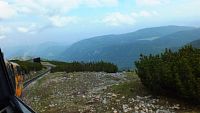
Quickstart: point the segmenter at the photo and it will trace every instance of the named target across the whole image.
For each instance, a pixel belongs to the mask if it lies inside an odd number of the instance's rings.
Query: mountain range
[[[119,35],[114,34],[110,35],[99,36],[81,40],[69,46],[57,43],[45,43],[33,46],[22,46],[6,48],[4,50],[6,51],[8,58],[22,56],[39,56],[43,58],[50,59],[66,61],[82,61],[86,62],[95,61],[99,61],[101,60],[111,62],[118,65],[119,69],[132,69],[134,66],[134,62],[138,59],[140,54],[145,54],[145,55],[158,53],[162,51],[166,48],[178,48],[187,44],[191,44],[196,47],[200,47],[200,28],[191,27],[185,26],[163,26],[159,27],[145,28],[133,32],[122,34],[117,34]]]
[[[82,40],[72,45],[61,55],[59,55],[63,57],[60,59],[67,61],[87,61],[85,62],[93,61],[97,61],[102,60],[111,62],[118,65],[121,69],[129,69],[133,67],[134,67],[134,62],[138,59],[140,54],[155,54],[160,52],[167,48],[179,47],[198,39],[200,39],[200,29],[198,28],[182,26],[163,26],[161,27],[146,28],[133,32],[124,34],[114,35],[108,35],[95,37],[84,40]]]
[[[37,45],[33,45],[19,46],[15,46],[7,47],[3,48],[3,50],[5,53],[6,58],[11,59],[15,58],[24,59],[36,57],[46,58],[45,59],[57,60],[58,57],[63,51],[67,49],[68,45],[64,45],[59,43],[51,42],[45,42],[47,43],[42,43]]]

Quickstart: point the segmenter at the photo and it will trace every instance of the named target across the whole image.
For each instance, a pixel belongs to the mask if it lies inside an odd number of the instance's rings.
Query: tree
[[[155,93],[158,94],[168,94],[189,100],[200,102],[200,49],[193,48],[192,46],[185,46],[178,51],[173,53],[170,49],[166,49],[165,52],[158,55],[151,55],[147,56],[141,55],[139,60],[135,62],[136,68],[136,72],[140,78],[142,83],[150,90]]]

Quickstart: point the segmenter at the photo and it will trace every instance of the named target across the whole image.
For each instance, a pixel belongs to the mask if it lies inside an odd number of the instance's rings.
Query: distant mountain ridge
[[[167,47],[169,48],[174,47],[181,46],[197,39],[200,38],[200,29],[191,27],[183,26],[164,26],[160,27],[147,28],[139,30],[138,30],[134,32],[124,34],[116,35],[108,35],[95,37],[79,41],[79,42],[75,43],[65,50],[65,51],[61,56],[63,57],[60,59],[67,61],[86,61],[84,62],[93,61],[97,61],[102,60],[111,62],[116,64],[122,69],[129,69],[133,67],[134,63],[134,61],[138,59],[138,58],[141,53],[146,54],[153,54],[158,53],[162,51]]]
[[[149,38],[156,37],[160,37],[164,36],[180,31],[190,30],[194,29],[194,27],[178,26],[164,26],[162,27],[144,28],[145,29],[138,30],[134,32],[122,34],[116,35],[107,35],[94,37],[87,39],[79,41],[78,42],[73,44],[73,46],[80,45],[80,43],[85,47],[93,45],[95,43],[101,46],[106,46],[108,43],[109,47],[111,45],[121,44],[126,43],[133,42],[137,41],[141,39],[145,40],[146,39],[148,40]]]
[[[193,41],[190,43],[188,43],[194,47],[199,48],[200,48],[200,38],[197,40]]]
[[[174,46],[174,47],[178,46],[177,47],[184,45],[182,44],[186,44],[195,40],[200,39],[200,28],[195,28],[197,29],[187,30],[181,31],[167,35],[161,38],[157,39],[156,39],[154,44],[159,45],[157,46],[161,46],[163,45],[165,47],[169,48]]]
[[[15,58],[20,58],[24,59],[25,57],[25,59],[30,57],[39,57],[47,59],[57,59],[60,54],[68,47],[66,46],[65,46],[59,43],[49,42],[45,42],[47,43],[43,43],[33,46],[20,46],[8,47],[4,49],[3,48],[6,58],[10,59]]]
[[[197,28],[185,26],[163,26],[159,27],[145,28],[133,32],[122,34],[114,34],[94,37],[76,42],[70,46],[59,43],[52,42],[48,42],[40,44],[33,46],[14,46],[3,48],[4,53],[7,58],[26,58],[27,56],[34,57],[40,57],[46,59],[52,60],[73,61],[82,61],[86,62],[93,61],[99,61],[101,60],[111,62],[118,65],[120,69],[132,69],[134,66],[134,61],[138,60],[140,54],[154,54],[159,53],[166,48],[174,48],[176,49],[188,43],[199,47],[199,43],[198,39],[200,39],[200,28]]]

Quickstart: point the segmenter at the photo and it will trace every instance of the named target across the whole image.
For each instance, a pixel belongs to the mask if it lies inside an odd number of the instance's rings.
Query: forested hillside
[[[190,42],[200,38],[200,29],[190,28],[192,27],[176,26],[165,26],[163,27],[147,28],[130,33],[118,35],[113,35],[101,36],[88,39],[80,41],[76,43],[71,46],[61,55],[63,57],[60,59],[67,61],[86,61],[84,62],[93,61],[99,61],[101,60],[110,62],[114,63],[118,65],[120,69],[129,69],[132,67],[134,67],[133,62],[139,58],[139,54],[142,53],[147,55],[151,53],[153,54],[158,53],[162,51],[166,48],[180,47]]]
[[[91,62],[87,63],[81,62],[73,62],[69,63],[67,62],[51,61],[47,61],[50,62],[52,64],[56,65],[55,66],[51,71],[52,72],[68,72],[66,73],[73,72],[103,72],[114,73],[118,71],[118,67],[115,65],[111,63],[101,61],[99,62]]]
[[[198,40],[196,40],[188,44],[191,44],[193,47],[200,48],[200,39]]]

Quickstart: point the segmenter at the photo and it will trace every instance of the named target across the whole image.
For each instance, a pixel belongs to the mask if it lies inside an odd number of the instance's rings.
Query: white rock
[[[140,113],[146,113],[142,110],[140,110]]]
[[[141,99],[143,97],[137,96],[136,97],[137,99]]]
[[[128,112],[129,111],[128,108],[129,106],[126,104],[122,105],[122,107],[124,112]]]
[[[107,95],[111,95],[111,93],[107,93]]]
[[[138,113],[140,112],[136,110],[134,113]]]
[[[112,112],[114,113],[118,113],[116,109]]]
[[[135,106],[134,108],[135,110],[139,110],[139,107]]]
[[[132,102],[135,102],[135,100],[136,99],[132,98]]]
[[[116,99],[116,102],[120,102],[120,100],[118,99]]]
[[[146,108],[143,110],[147,113],[148,113],[148,109]]]
[[[141,107],[145,107],[145,106],[142,102]]]
[[[150,108],[149,113],[153,113],[153,110],[151,109]]]
[[[159,109],[155,112],[158,113],[172,113],[170,111],[166,110],[161,110]]]
[[[105,97],[102,102],[103,104],[107,104],[107,101]]]
[[[113,97],[117,97],[117,95],[113,93],[112,96]]]

